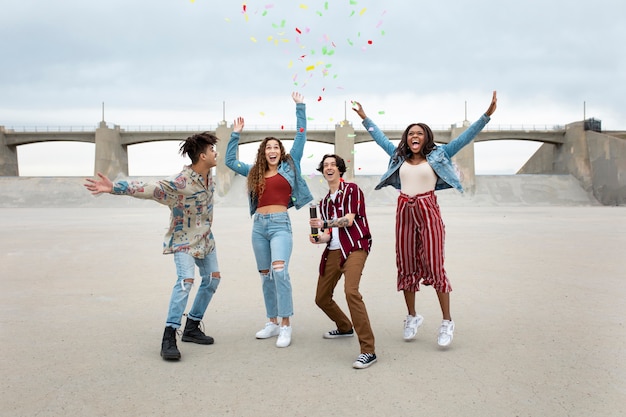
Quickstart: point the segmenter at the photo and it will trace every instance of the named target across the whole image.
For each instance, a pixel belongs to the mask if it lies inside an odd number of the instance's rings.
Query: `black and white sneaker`
[[[336,329],[328,332],[324,333],[323,338],[327,339],[331,339],[345,337],[351,337],[355,334],[354,333],[353,329],[348,330],[350,331],[344,332],[339,331],[341,330]]]
[[[353,364],[353,368],[360,369],[362,369],[367,368],[377,361],[377,358],[375,354],[371,353],[363,353],[359,355],[359,356]]]

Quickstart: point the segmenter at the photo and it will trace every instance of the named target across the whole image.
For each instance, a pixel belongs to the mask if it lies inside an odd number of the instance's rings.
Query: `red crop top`
[[[265,188],[263,193],[259,198],[257,207],[261,207],[271,205],[279,205],[288,207],[291,196],[291,187],[287,180],[281,174],[277,174],[273,176],[265,178]]]

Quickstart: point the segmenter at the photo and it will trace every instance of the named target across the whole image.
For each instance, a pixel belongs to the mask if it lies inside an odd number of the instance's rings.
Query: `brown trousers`
[[[341,250],[331,250],[329,252],[324,274],[319,276],[315,300],[318,307],[337,325],[337,329],[343,332],[348,331],[354,327],[359,340],[361,353],[375,353],[375,341],[366,308],[359,290],[359,286],[363,270],[368,254],[363,250],[358,250],[351,253],[346,260],[343,266],[340,266]],[[352,321],[348,318],[333,299],[333,292],[343,273],[345,279],[344,290]]]

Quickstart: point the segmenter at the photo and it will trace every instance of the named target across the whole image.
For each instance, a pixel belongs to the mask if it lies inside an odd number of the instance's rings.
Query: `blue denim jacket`
[[[278,167],[278,173],[286,179],[291,187],[292,193],[290,202],[288,208],[295,206],[298,210],[314,199],[301,173],[300,163],[303,156],[303,150],[306,140],[306,108],[304,103],[296,103],[296,114],[297,120],[296,133],[293,145],[289,153],[294,161],[293,167],[289,162],[281,162]],[[252,165],[244,163],[236,159],[236,155],[240,133],[232,132],[227,148],[225,158],[225,163],[227,167],[239,174],[247,177]],[[248,195],[251,217],[256,211],[258,203],[258,198],[253,198],[251,194]]]
[[[451,159],[456,154],[465,146],[471,142],[490,120],[489,116],[484,114],[460,135],[448,144],[438,145],[427,155],[427,161],[437,175],[437,181],[435,190],[439,190],[449,188],[454,188],[463,193],[463,191],[461,183]],[[389,162],[388,169],[375,189],[381,189],[382,187],[390,185],[397,189],[401,189],[401,185],[399,173],[399,169],[406,159],[404,156],[399,156],[395,161],[393,157],[396,147],[375,124],[368,116],[362,123],[375,141],[380,146],[392,157]]]

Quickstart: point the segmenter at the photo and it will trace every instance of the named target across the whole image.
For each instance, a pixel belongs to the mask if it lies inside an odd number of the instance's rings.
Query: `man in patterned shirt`
[[[201,281],[191,309],[187,315],[187,320],[182,336],[182,341],[208,345],[214,343],[214,339],[203,332],[200,328],[200,323],[209,304],[219,284],[221,276],[219,270],[214,237],[212,231],[214,185],[211,176],[211,168],[216,166],[217,153],[215,147],[218,138],[208,131],[188,137],[180,146],[181,155],[187,155],[191,160],[191,165],[183,167],[182,171],[170,178],[153,182],[129,181],[118,181],[114,183],[103,174],[98,173],[99,180],[86,179],[85,187],[93,194],[108,193],[153,200],[170,208],[170,225],[164,237],[163,254],[173,254],[177,273],[177,279],[172,291],[161,348],[161,357],[166,360],[178,360],[181,356],[176,343],[176,330],[181,327],[182,318],[194,280],[196,266],[198,267]]]
[[[340,156],[327,154],[323,157],[317,169],[321,172],[328,183],[329,193],[319,202],[320,218],[310,218],[310,227],[323,230],[318,236],[311,235],[310,239],[311,243],[327,245],[321,259],[315,302],[337,326],[336,330],[331,330],[322,336],[327,339],[332,339],[353,336],[355,329],[359,340],[361,353],[353,364],[354,368],[360,369],[368,367],[377,361],[374,343],[375,341],[366,308],[359,290],[362,273],[372,242],[366,215],[363,191],[354,183],[345,182],[342,177],[346,170],[345,161]],[[344,290],[352,322],[332,298],[334,290],[343,273],[345,279]]]

